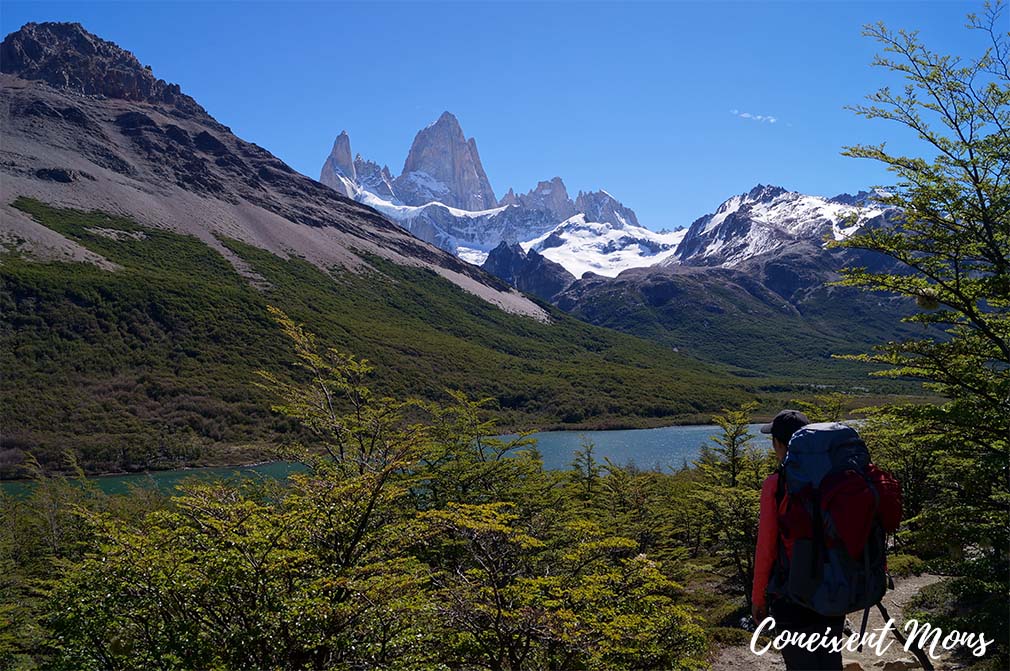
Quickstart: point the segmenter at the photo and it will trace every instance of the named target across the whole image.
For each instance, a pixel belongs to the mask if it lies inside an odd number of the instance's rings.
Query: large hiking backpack
[[[841,423],[809,424],[796,432],[789,442],[787,454],[779,470],[777,494],[780,544],[776,569],[773,573],[770,592],[824,615],[833,616],[864,610],[864,629],[868,609],[879,602],[887,589],[886,556],[886,534],[896,530],[901,518],[901,488],[892,476],[871,464],[866,446],[855,430]],[[792,554],[787,558],[784,540],[792,541]]]

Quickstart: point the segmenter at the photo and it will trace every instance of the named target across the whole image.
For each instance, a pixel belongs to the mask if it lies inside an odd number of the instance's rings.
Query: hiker
[[[768,616],[767,587],[776,563],[779,545],[777,490],[779,475],[777,470],[764,480],[760,497],[760,512],[752,594],[752,614],[757,625]],[[827,628],[832,636],[842,636],[845,616],[825,616],[782,598],[772,600],[771,609],[778,630],[824,633]],[[804,413],[793,410],[783,410],[768,424],[762,425],[760,432],[771,435],[777,463],[781,464],[786,457],[789,440],[796,431],[811,423]],[[842,669],[841,653],[820,649],[814,653],[790,644],[781,650],[788,670],[811,671],[818,670],[833,671]],[[785,552],[791,553],[792,548],[785,544]]]
[[[871,464],[865,444],[853,428],[837,422],[812,424],[802,412],[787,409],[778,413],[771,423],[763,425],[760,432],[770,434],[780,467],[764,481],[760,497],[760,512],[752,591],[752,616],[758,625],[771,613],[777,630],[842,638],[846,613],[863,610],[861,636],[865,630],[870,608],[879,603],[887,587],[885,534],[896,530],[901,516],[900,486],[894,478]],[[821,647],[812,651],[789,644],[781,650],[789,671],[841,671],[842,654]]]

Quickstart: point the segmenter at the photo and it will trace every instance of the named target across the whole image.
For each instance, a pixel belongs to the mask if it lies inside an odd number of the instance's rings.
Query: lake
[[[675,470],[692,461],[697,457],[703,444],[718,431],[718,427],[712,425],[664,427],[649,429],[572,432],[564,431],[533,433],[547,469],[567,469],[585,439],[595,444],[594,457],[601,462],[606,458],[621,466],[632,464],[645,469],[658,468],[665,471]],[[104,492],[116,494],[127,492],[132,486],[155,487],[168,491],[185,479],[194,478],[206,479],[236,477],[242,478],[255,477],[284,478],[302,467],[298,464],[287,462],[274,462],[246,467],[224,467],[155,471],[151,473],[95,477],[96,481]],[[28,481],[0,483],[6,493],[17,495],[24,494],[31,485]],[[758,425],[751,425],[751,432],[756,435],[755,443],[758,447],[771,448],[770,438],[758,432]]]

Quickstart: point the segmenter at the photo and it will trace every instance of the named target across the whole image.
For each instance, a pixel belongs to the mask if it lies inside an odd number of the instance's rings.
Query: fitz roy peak
[[[480,160],[475,139],[466,139],[457,118],[449,112],[444,112],[437,121],[418,132],[408,154],[401,175],[394,181],[394,191],[403,203],[409,205],[424,205],[431,202],[440,202],[455,208],[471,211],[487,210],[496,207],[497,201]]]
[[[510,246],[519,243],[527,253],[532,248],[577,276],[589,271],[612,276],[628,268],[652,265],[672,254],[682,234],[658,234],[641,226],[634,212],[605,191],[580,192],[573,201],[561,177],[540,181],[531,191],[520,195],[510,188],[500,201],[496,199],[472,138],[467,140],[456,117],[446,111],[433,123],[417,133],[400,175],[394,178],[387,168],[352,153],[349,135],[341,131],[321,169],[320,181],[343,195],[369,205],[416,236],[477,265],[481,264],[503,242]]]

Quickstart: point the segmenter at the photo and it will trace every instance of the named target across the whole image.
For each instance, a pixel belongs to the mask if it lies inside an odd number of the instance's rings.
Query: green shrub
[[[914,575],[919,575],[925,571],[925,562],[921,559],[913,555],[905,554],[896,554],[889,557],[887,563],[890,574],[896,577],[908,577]]]

